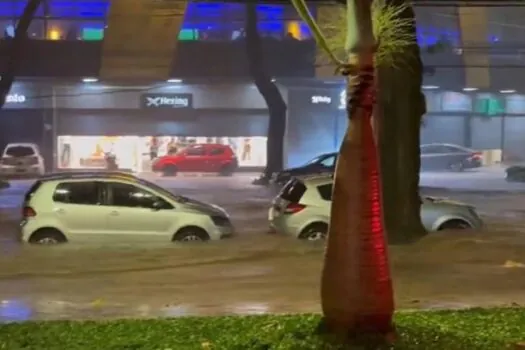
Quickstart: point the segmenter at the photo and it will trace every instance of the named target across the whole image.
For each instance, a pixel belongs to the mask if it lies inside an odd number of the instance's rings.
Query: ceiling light
[[[423,84],[422,89],[427,90],[432,90],[439,89],[439,86],[431,85],[424,85]]]
[[[182,83],[182,81],[183,80],[179,79],[171,78],[173,79],[168,79],[167,82],[170,83]]]
[[[477,91],[478,89],[479,88],[470,87],[467,87],[463,88],[463,91],[468,92]]]
[[[96,78],[90,77],[86,77],[88,78],[84,78],[81,80],[85,83],[91,83],[98,82],[98,79]]]
[[[508,90],[500,90],[500,93],[505,94],[511,94],[516,93],[516,90],[510,89],[506,89]]]

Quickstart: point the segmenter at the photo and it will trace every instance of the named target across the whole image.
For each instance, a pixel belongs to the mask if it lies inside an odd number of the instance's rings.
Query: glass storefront
[[[240,168],[247,167],[263,167],[266,163],[266,137],[211,137],[155,136],[59,136],[57,144],[58,152],[58,169],[104,169],[106,165],[105,154],[109,153],[114,155],[120,168],[125,169],[130,169],[137,172],[146,172],[151,171],[151,161],[154,156],[162,156],[178,151],[191,144],[217,143],[230,145],[237,156]]]

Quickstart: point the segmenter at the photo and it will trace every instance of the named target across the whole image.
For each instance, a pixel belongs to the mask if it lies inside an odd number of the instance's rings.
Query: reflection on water
[[[0,322],[18,322],[25,321],[29,320],[33,318],[33,311],[29,305],[24,302],[20,300],[2,300],[0,303]]]

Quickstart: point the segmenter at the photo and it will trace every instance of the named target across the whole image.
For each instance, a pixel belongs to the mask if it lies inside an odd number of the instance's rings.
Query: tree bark
[[[347,130],[341,147],[335,172],[330,225],[321,282],[321,300],[324,318],[321,327],[323,331],[341,337],[357,337],[370,334],[383,336],[392,331],[393,295],[383,224],[381,196],[381,183],[376,143],[372,126],[372,115],[375,102],[374,61],[375,44],[372,33],[370,0],[349,0],[348,7],[349,33],[356,33],[355,37],[349,36],[349,46],[355,54],[350,56],[347,74],[352,70],[357,70],[357,77],[347,80],[347,108],[349,121]]]
[[[8,41],[9,49],[9,54],[7,58],[4,70],[1,75],[0,86],[0,109],[4,106],[6,98],[11,88],[24,53],[24,46],[26,45],[28,38],[28,30],[37,10],[41,4],[43,0],[29,0],[26,5],[22,14],[18,21],[15,31],[14,37]]]
[[[262,176],[261,181],[265,182],[269,180],[273,173],[282,169],[284,161],[284,139],[286,127],[286,115],[287,107],[285,102],[278,87],[269,73],[264,59],[263,44],[257,28],[258,21],[255,2],[250,2],[246,4],[246,49],[248,60],[248,65],[251,76],[255,85],[265,101],[268,108],[269,115],[266,150],[267,150],[267,162]]]
[[[383,193],[385,213],[385,223],[391,243],[405,243],[414,241],[426,235],[426,231],[422,224],[420,214],[421,201],[419,195],[420,150],[420,129],[422,117],[425,113],[425,98],[421,91],[423,68],[418,45],[415,41],[413,45],[405,52],[395,57],[398,67],[379,67],[378,72],[379,91],[378,136],[381,159],[381,167],[383,175]],[[415,38],[415,16],[412,8],[410,7],[399,15],[414,21],[412,32]],[[396,6],[404,4],[405,0],[388,0],[389,5]]]

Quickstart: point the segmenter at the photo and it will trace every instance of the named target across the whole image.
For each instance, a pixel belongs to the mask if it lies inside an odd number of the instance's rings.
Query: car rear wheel
[[[59,231],[55,229],[49,228],[44,228],[46,229],[41,229],[32,234],[28,242],[32,244],[47,245],[53,245],[60,244],[68,242],[67,241],[66,237]]]
[[[438,229],[439,231],[448,229],[452,229],[456,230],[461,229],[470,229],[471,225],[467,222],[463,220],[455,219],[447,221],[440,225]]]
[[[308,226],[303,230],[299,236],[299,240],[300,239],[311,241],[325,240],[323,239],[325,239],[328,232],[328,225],[327,225],[323,223],[316,223]]]
[[[232,176],[235,170],[233,165],[231,164],[225,164],[227,165],[223,165],[219,172],[220,175],[223,176]]]
[[[163,169],[162,173],[163,173],[164,176],[176,176],[178,170],[176,166],[172,165],[166,165]]]
[[[457,172],[461,172],[464,171],[464,166],[463,162],[455,162],[457,163],[453,163],[449,164],[448,169],[451,171]]]
[[[198,227],[186,227],[179,230],[173,237],[173,241],[182,242],[191,242],[206,241],[210,239],[210,238],[206,231]]]

